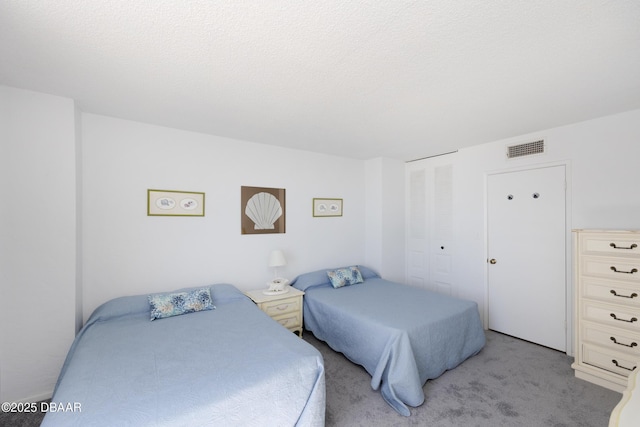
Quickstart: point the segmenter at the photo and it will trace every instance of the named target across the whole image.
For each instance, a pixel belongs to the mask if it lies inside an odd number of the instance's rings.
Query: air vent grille
[[[521,157],[530,155],[544,153],[544,140],[540,140],[532,142],[511,146],[507,147],[507,157],[512,158]]]

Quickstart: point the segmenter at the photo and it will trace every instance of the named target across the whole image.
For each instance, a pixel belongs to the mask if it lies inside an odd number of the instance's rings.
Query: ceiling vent
[[[544,153],[544,140],[540,140],[532,142],[526,143],[510,146],[507,147],[507,158],[514,158],[526,156],[535,154],[539,154]]]

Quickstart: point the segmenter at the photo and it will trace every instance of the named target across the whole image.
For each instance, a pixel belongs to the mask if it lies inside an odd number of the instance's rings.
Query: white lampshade
[[[268,265],[270,267],[277,267],[286,265],[286,260],[282,251],[280,250],[273,250],[270,255]]]

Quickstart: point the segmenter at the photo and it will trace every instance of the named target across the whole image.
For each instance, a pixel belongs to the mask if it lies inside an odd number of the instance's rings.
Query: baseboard
[[[574,367],[575,377],[598,385],[617,392],[621,393],[626,389],[626,384],[620,384],[620,380],[616,378],[615,379],[608,379],[603,377],[605,374],[596,375],[586,372]]]
[[[50,399],[52,396],[52,390],[51,392],[45,393],[40,394],[29,397],[16,400],[11,401],[13,402],[18,403],[31,403],[38,402]]]

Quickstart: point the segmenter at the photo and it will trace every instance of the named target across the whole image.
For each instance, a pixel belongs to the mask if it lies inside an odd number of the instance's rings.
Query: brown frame
[[[259,187],[241,186],[241,234],[263,234],[286,233],[286,190],[278,188]],[[252,216],[259,222],[255,222],[246,212],[251,212],[251,208],[256,208],[267,215],[262,215],[264,221],[260,225],[261,219]],[[280,216],[276,218],[272,225],[273,227],[269,229],[271,219],[275,216],[277,209],[273,198],[266,195],[258,196],[261,193],[266,193],[274,197],[279,204],[282,212]],[[258,197],[251,203],[252,207],[248,210],[247,205],[254,196]],[[261,213],[256,214],[261,215]]]

